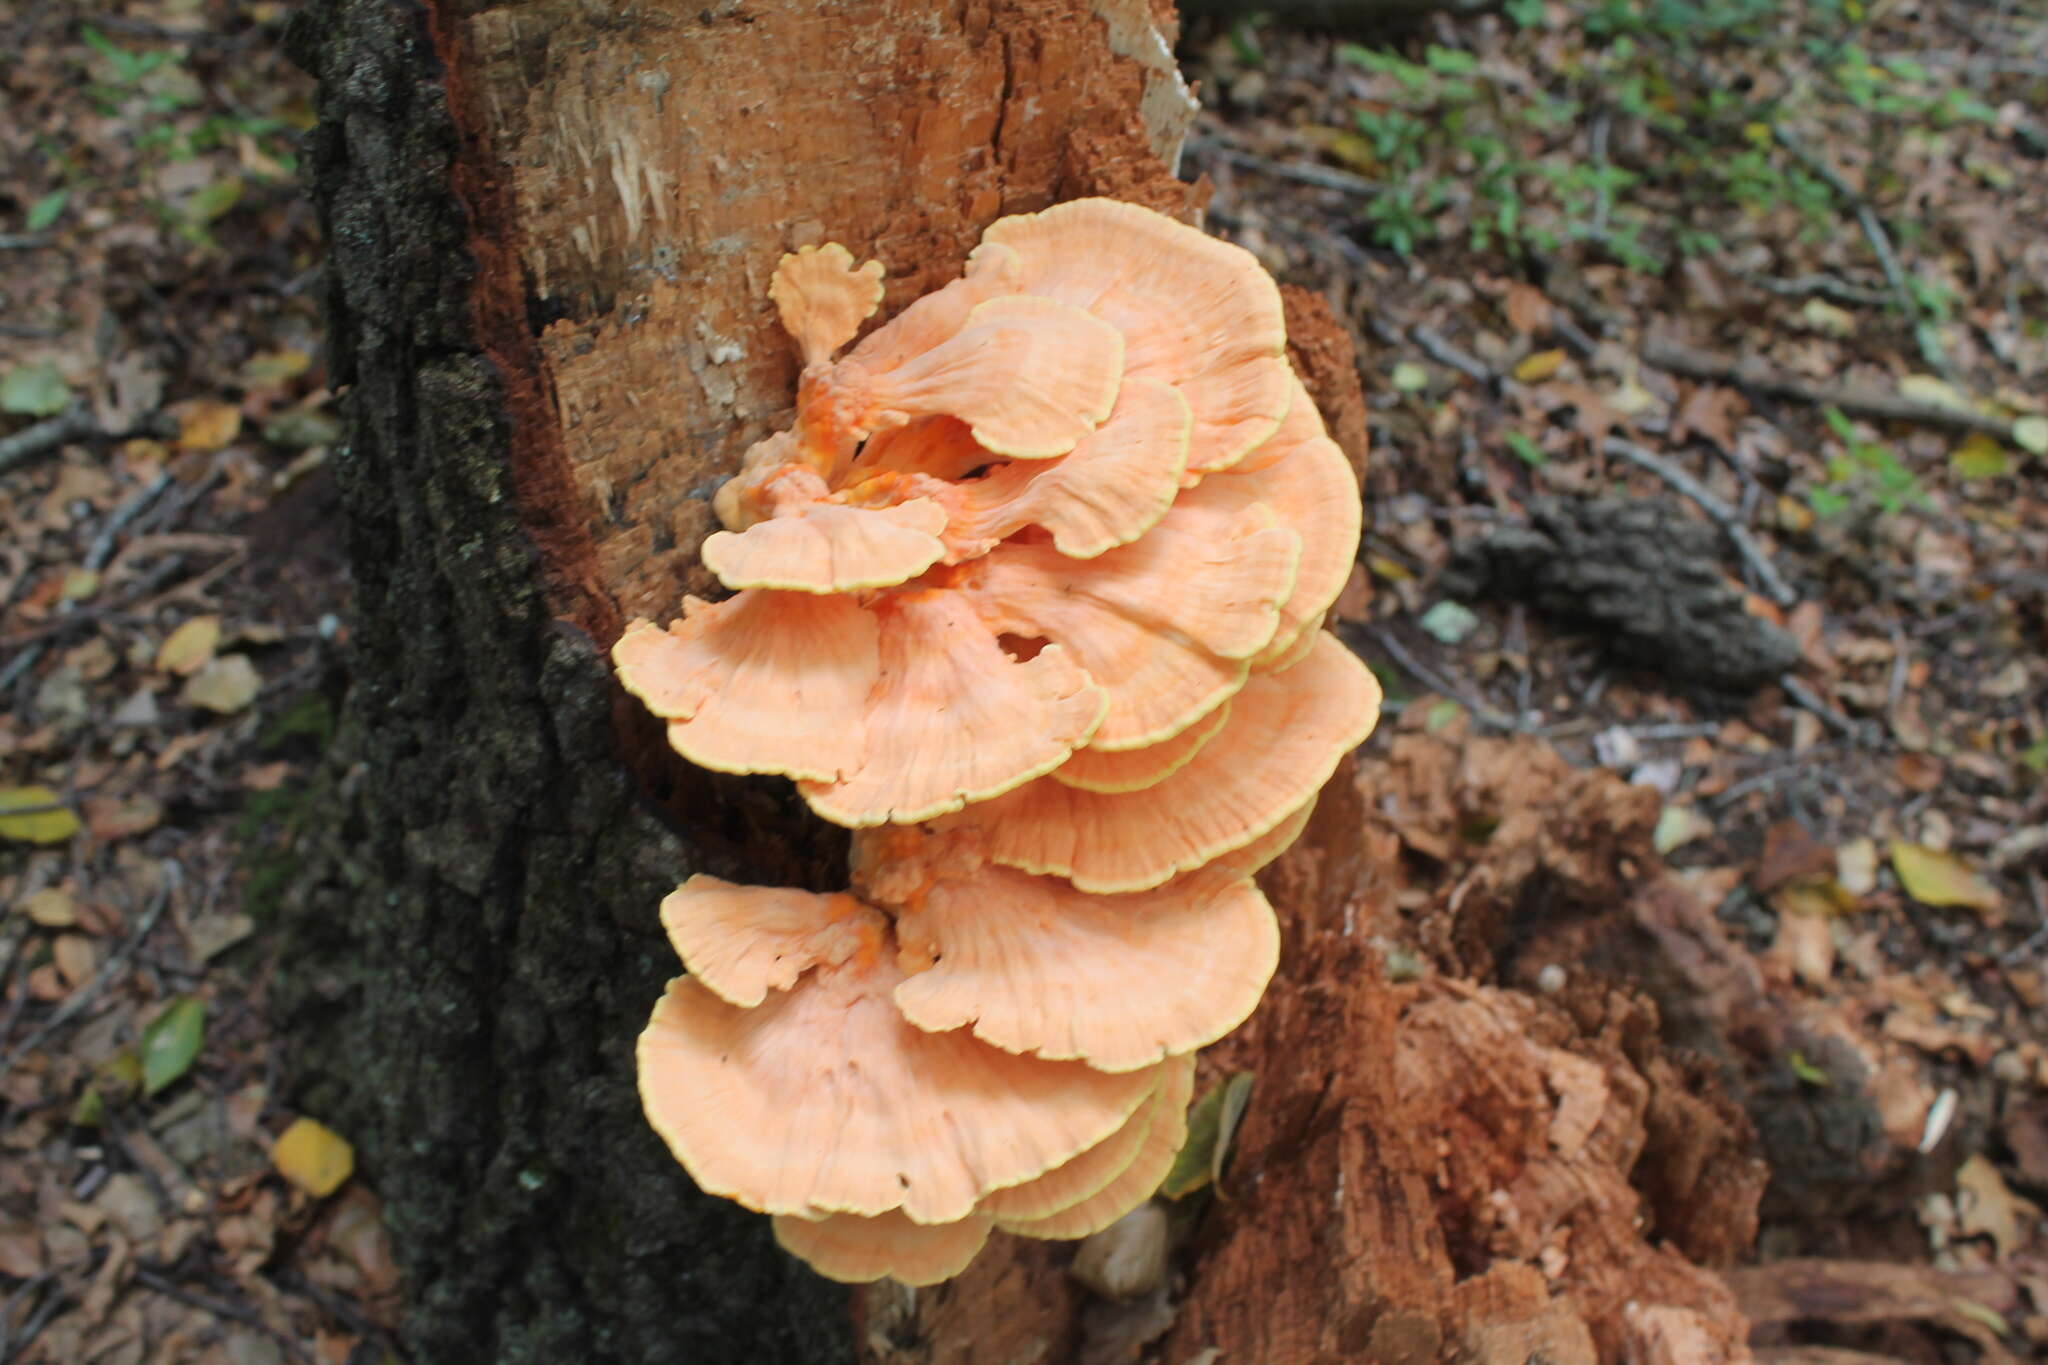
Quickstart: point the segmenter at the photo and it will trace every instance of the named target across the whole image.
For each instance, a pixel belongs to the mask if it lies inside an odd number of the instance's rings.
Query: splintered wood
[[[498,275],[497,360],[530,395],[522,455],[522,497],[559,522],[544,540],[558,574],[602,601],[565,610],[602,635],[630,616],[673,617],[684,592],[709,588],[697,547],[716,526],[708,499],[746,446],[786,420],[798,362],[765,293],[781,253],[831,237],[889,268],[884,315],[952,278],[983,227],[997,217],[1088,194],[1112,194],[1186,217],[1192,192],[1169,173],[1193,106],[1144,0],[1021,0],[949,9],[911,0],[857,6],[696,4],[610,10],[551,0],[484,7],[436,6],[437,39],[459,74],[455,114],[501,176],[468,192],[486,274]]]

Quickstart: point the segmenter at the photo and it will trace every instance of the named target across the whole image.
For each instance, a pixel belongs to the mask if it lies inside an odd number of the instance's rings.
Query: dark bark
[[[640,1115],[632,1043],[675,963],[656,920],[661,895],[694,870],[761,882],[831,884],[844,839],[803,814],[784,783],[689,773],[614,686],[604,653],[626,614],[677,615],[718,475],[787,406],[794,363],[758,294],[799,223],[886,256],[902,298],[949,276],[987,220],[1093,190],[1186,206],[1153,150],[1161,71],[1125,54],[1140,5],[1022,0],[957,15],[914,4],[598,8],[547,0],[488,6],[313,0],[293,18],[292,53],[320,79],[320,117],[304,158],[329,241],[330,362],[351,432],[335,459],[356,579],[348,699],[322,828],[307,840],[282,1001],[303,1105],[350,1135],[386,1207],[405,1275],[408,1346],[420,1362],[840,1361],[854,1349],[845,1293],[812,1277],[772,1244],[767,1220],[697,1192]],[[801,55],[830,50],[870,118],[830,129],[799,105],[828,77]],[[756,200],[732,193],[724,154],[745,112],[762,146],[788,141],[787,163],[754,162]],[[908,30],[916,19],[923,68],[885,43],[833,41]],[[771,72],[766,103],[736,110],[730,85]],[[647,199],[626,195],[618,166],[645,154]],[[582,174],[589,204],[563,198]]]

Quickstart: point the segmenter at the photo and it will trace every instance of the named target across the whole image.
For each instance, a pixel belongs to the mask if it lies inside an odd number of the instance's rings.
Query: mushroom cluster
[[[688,973],[669,984],[638,1044],[645,1112],[700,1187],[772,1215],[780,1243],[831,1278],[933,1283],[963,1270],[994,1227],[1033,1237],[1077,1238],[1104,1227],[1151,1196],[1184,1138],[1195,1051],[1238,1025],[1255,1007],[1278,961],[1278,923],[1250,876],[1300,834],[1320,785],[1375,724],[1380,696],[1370,672],[1320,625],[1356,559],[1361,509],[1356,478],[1288,364],[1278,288],[1248,253],[1138,206],[1095,198],[993,223],[957,281],[926,295],[839,356],[880,302],[882,267],[833,244],[784,256],[769,292],[804,359],[794,426],[754,445],[715,503],[726,529],[706,540],[703,561],[734,594],[716,604],[692,597],[667,629],[636,620],[612,651],[621,683],[662,720],[676,752],[711,770],[787,775],[819,816],[855,830],[848,891],[826,895],[692,877],[662,903],[662,921]]]

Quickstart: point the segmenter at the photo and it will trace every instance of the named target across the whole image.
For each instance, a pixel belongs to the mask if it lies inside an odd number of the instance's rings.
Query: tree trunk
[[[320,78],[320,120],[306,158],[327,234],[332,378],[346,390],[351,438],[336,458],[356,574],[349,703],[324,864],[296,905],[286,1007],[310,1106],[352,1135],[386,1204],[406,1275],[409,1342],[421,1362],[832,1361],[854,1353],[846,1299],[774,1248],[766,1220],[697,1194],[638,1112],[632,1042],[675,963],[655,918],[660,896],[692,871],[828,888],[843,878],[843,837],[807,815],[782,782],[720,778],[685,768],[612,683],[604,652],[628,617],[673,618],[685,592],[709,588],[696,549],[713,524],[708,496],[747,444],[787,419],[797,364],[763,292],[781,252],[829,237],[890,266],[890,309],[950,278],[990,219],[1105,192],[1187,215],[1191,200],[1169,165],[1191,109],[1147,0],[701,0],[697,5],[313,0],[293,19],[293,54]]]

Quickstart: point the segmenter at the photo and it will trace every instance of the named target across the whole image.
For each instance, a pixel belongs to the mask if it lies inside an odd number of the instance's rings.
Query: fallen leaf
[[[44,1267],[42,1237],[33,1226],[10,1226],[0,1230],[0,1273],[19,1280],[29,1280],[40,1274]]]
[[[161,822],[163,811],[161,802],[146,793],[126,797],[104,796],[90,799],[85,806],[85,822],[94,837],[103,841],[114,841],[153,829]]]
[[[192,618],[179,626],[165,639],[156,656],[155,665],[157,670],[187,677],[202,668],[213,658],[222,634],[221,616],[209,614]]]
[[[32,785],[19,787],[0,788],[0,838],[30,843],[47,844],[62,842],[80,831],[82,826],[77,816],[61,803],[57,793],[45,786]]]
[[[1854,896],[1867,896],[1876,889],[1876,876],[1879,856],[1875,841],[1866,837],[1849,840],[1836,849],[1836,881],[1845,891]]]
[[[1951,453],[1949,464],[1952,471],[1960,478],[1967,480],[1977,480],[2002,476],[2010,472],[2011,462],[2005,449],[1987,433],[1975,432]]]
[[[1479,619],[1475,613],[1460,603],[1446,599],[1435,604],[1425,612],[1417,623],[1422,629],[1443,644],[1454,645],[1467,638],[1479,624]]]
[[[1215,1181],[1226,1157],[1229,1140],[1249,1101],[1254,1078],[1251,1073],[1237,1073],[1216,1084],[1195,1103],[1188,1116],[1187,1138],[1158,1190],[1165,1198],[1178,1199]]]
[[[1554,348],[1529,354],[1514,367],[1513,376],[1517,381],[1527,384],[1539,383],[1557,373],[1566,359],[1566,352],[1562,349]]]
[[[261,676],[246,655],[231,654],[213,659],[189,679],[179,695],[188,703],[222,714],[232,714],[245,708],[255,699],[262,685]]]
[[[71,400],[69,387],[53,364],[43,363],[13,367],[0,376],[0,411],[29,417],[47,417],[62,412]]]
[[[1802,824],[1793,820],[1784,820],[1773,825],[1766,831],[1763,849],[1751,881],[1757,892],[1768,893],[1790,883],[1808,880],[1832,873],[1836,861],[1834,851],[1814,838]]]
[[[1890,845],[1891,862],[1907,893],[1922,904],[1940,907],[1966,907],[1988,914],[1997,912],[2003,903],[2000,893],[1980,876],[1968,869],[1952,854],[1923,846],[1894,840]]]
[[[75,988],[91,978],[98,965],[97,945],[90,938],[80,934],[58,935],[51,945],[52,957],[60,974],[70,986]]]
[[[225,447],[239,434],[243,420],[240,410],[233,405],[215,400],[197,400],[184,406],[178,415],[179,428],[176,445],[180,451],[209,453]]]
[[[1816,297],[1808,299],[1800,311],[1801,322],[1809,330],[1833,337],[1846,338],[1856,331],[1856,318],[1847,311]]]
[[[1901,396],[1914,401],[1949,407],[1967,409],[1970,405],[1963,395],[1950,384],[1934,376],[1921,374],[1910,374],[1899,380],[1898,391]]]
[[[1552,314],[1550,302],[1540,290],[1524,282],[1517,281],[1509,285],[1506,301],[1506,314],[1511,327],[1518,333],[1531,334],[1547,331],[1551,326]]]
[[[1653,835],[1653,845],[1658,853],[1667,855],[1683,845],[1714,833],[1715,824],[1695,808],[1687,805],[1666,805],[1661,813]]]
[[[1428,370],[1423,366],[1414,362],[1404,361],[1396,364],[1391,374],[1391,383],[1396,390],[1402,392],[1417,392],[1427,387],[1430,378]]]
[[[2037,456],[2048,455],[2048,417],[2038,416],[2025,416],[2015,420],[2012,425],[2012,435],[2015,443],[2030,453]]]
[[[77,924],[77,909],[75,901],[68,892],[57,888],[46,888],[33,893],[22,901],[20,908],[34,924],[46,928],[67,928]]]
[[[311,1118],[298,1118],[279,1136],[272,1150],[273,1165],[290,1183],[317,1198],[325,1198],[349,1178],[353,1170],[353,1149],[345,1139]]]
[[[1991,1239],[2001,1260],[2009,1256],[2022,1240],[2021,1225],[2039,1215],[2039,1210],[2028,1202],[2015,1196],[1990,1160],[1980,1153],[1970,1157],[1957,1172],[1958,1212],[1961,1228],[1968,1235],[1986,1236]]]
[[[251,388],[277,388],[306,373],[312,361],[309,352],[292,348],[278,350],[260,353],[251,357],[242,365],[239,376],[242,385]]]
[[[179,1078],[188,1070],[199,1051],[203,1038],[205,1015],[205,1002],[196,996],[184,996],[175,1001],[144,1030],[139,1045],[144,1093],[153,1095]]]

